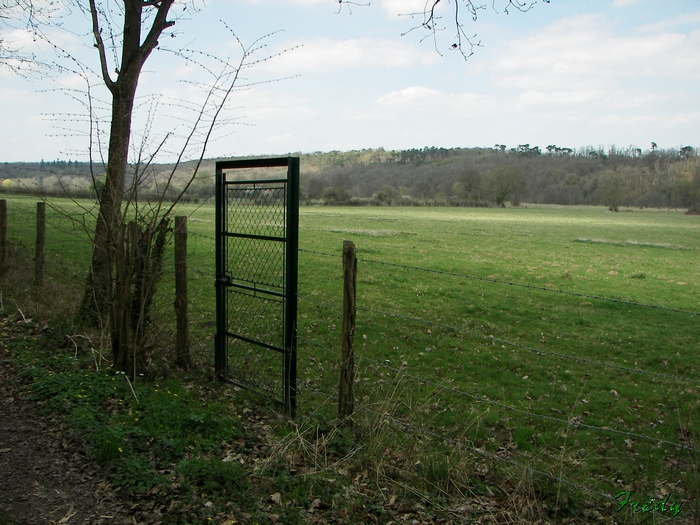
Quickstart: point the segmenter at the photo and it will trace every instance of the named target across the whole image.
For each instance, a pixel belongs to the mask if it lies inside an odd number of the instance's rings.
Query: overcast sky
[[[236,61],[238,46],[223,21],[248,45],[265,34],[281,30],[263,41],[267,46],[251,58],[288,51],[245,71],[245,83],[260,83],[233,93],[225,117],[231,124],[218,131],[205,156],[236,156],[372,148],[481,147],[554,144],[562,147],[607,146],[648,148],[653,140],[662,148],[700,145],[700,3],[696,0],[557,0],[537,4],[528,12],[496,13],[488,0],[477,21],[463,17],[464,30],[483,44],[467,62],[451,48],[455,32],[450,23],[450,4],[442,1],[445,30],[438,33],[436,45],[420,28],[401,36],[421,21],[402,14],[421,10],[425,0],[373,0],[371,6],[339,9],[333,0],[205,0],[201,12],[177,21],[174,37],[161,42],[171,48],[186,47]],[[62,128],[87,130],[81,122],[57,122],[51,115],[80,113],[83,109],[72,97],[85,83],[73,73],[46,79],[23,79],[0,70],[0,161],[87,160],[88,142],[85,135],[67,136]],[[156,51],[147,63],[139,88],[138,129],[142,129],[150,94],[162,96],[151,136],[170,130],[182,135],[185,129],[173,100],[196,102],[203,96],[191,82],[207,79],[199,69],[161,51]],[[95,70],[97,58],[83,18],[74,13],[63,25],[73,31],[51,30],[51,38]],[[95,99],[108,100],[106,88],[95,87]],[[494,6],[502,8],[506,0],[493,0]]]

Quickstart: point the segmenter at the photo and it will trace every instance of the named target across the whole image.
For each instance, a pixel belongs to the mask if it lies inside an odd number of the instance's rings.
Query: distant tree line
[[[604,205],[615,211],[621,206],[656,207],[680,207],[700,211],[700,160],[694,147],[684,147],[678,150],[661,150],[654,143],[646,152],[634,147],[623,149],[581,148],[577,149],[548,145],[543,152],[539,147],[523,144],[510,149],[499,143],[493,148],[452,149],[432,148],[394,152],[379,150],[352,152],[345,159],[341,153],[314,154],[304,163],[315,168],[303,170],[305,176],[302,182],[303,197],[306,202],[316,204],[493,206],[518,205],[522,202],[571,205],[575,204]]]
[[[304,203],[317,205],[438,206],[517,206],[522,202],[569,205],[604,205],[615,211],[621,206],[686,208],[700,213],[700,161],[696,149],[688,146],[675,150],[662,150],[653,142],[645,152],[638,148],[572,148],[549,145],[544,148],[523,144],[510,148],[498,143],[492,148],[430,148],[390,151],[381,148],[341,152],[337,151],[300,154],[302,167],[301,198]],[[5,163],[0,166],[0,191],[95,197],[104,183],[103,171],[93,180],[87,163],[58,161],[46,162],[40,163]],[[207,162],[187,191],[185,201],[200,202],[212,198],[214,189],[214,160]],[[148,173],[139,173],[142,197],[156,194],[163,186],[169,165],[151,166]],[[184,163],[169,191],[175,196],[184,185],[190,166]]]
[[[101,194],[105,185],[105,172],[103,164],[92,165],[86,162],[56,160],[51,162],[29,163],[0,163],[0,192],[44,196],[67,196],[79,198],[95,198]],[[146,173],[134,167],[127,173],[126,184],[130,185],[135,175],[139,178],[139,196],[145,199],[157,198],[167,185],[167,180],[170,176],[172,165],[155,165],[149,167]],[[214,189],[214,177],[212,169],[201,171],[188,189],[185,201],[199,201],[212,197]],[[174,199],[185,186],[192,168],[187,166],[175,174],[175,180],[167,190],[166,199]]]

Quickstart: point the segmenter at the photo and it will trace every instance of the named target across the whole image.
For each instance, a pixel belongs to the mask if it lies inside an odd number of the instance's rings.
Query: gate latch
[[[215,283],[218,287],[218,285],[229,286],[231,285],[231,280],[230,276],[223,275],[225,276],[217,276],[216,279]]]

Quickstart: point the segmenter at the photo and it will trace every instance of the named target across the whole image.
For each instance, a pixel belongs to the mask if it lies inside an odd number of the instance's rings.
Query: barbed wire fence
[[[679,416],[672,434],[681,439],[675,440],[641,431],[639,427],[613,421],[596,425],[585,421],[586,410],[572,411],[568,418],[557,417],[496,399],[480,391],[479,384],[468,390],[454,385],[459,370],[447,375],[441,370],[438,377],[412,372],[403,355],[399,356],[400,365],[395,365],[380,352],[371,355],[361,340],[362,350],[357,350],[356,359],[359,378],[356,382],[358,416],[384,420],[398,431],[407,431],[437,443],[446,444],[492,462],[594,496],[609,506],[615,502],[615,494],[624,486],[621,479],[591,483],[589,478],[572,468],[569,476],[551,470],[557,462],[556,454],[509,454],[507,438],[491,446],[484,440],[479,444],[464,431],[471,424],[479,424],[480,414],[473,409],[476,404],[498,412],[497,423],[517,429],[518,425],[533,426],[538,430],[554,429],[553,434],[573,439],[581,433],[594,434],[597,440],[611,443],[610,449],[632,457],[650,450],[664,450],[663,455],[690,458],[698,454],[695,434],[691,426],[684,427]],[[680,374],[665,373],[634,366],[546,349],[471,329],[398,311],[361,306],[359,299],[357,333],[363,333],[372,322],[388,333],[392,322],[403,326],[403,332],[442,331],[461,339],[502,348],[510,348],[540,359],[574,362],[594,374],[602,372],[614,376],[620,376],[619,383],[633,382],[670,385],[695,392],[700,380],[697,368],[689,368]],[[531,289],[540,293],[589,299],[640,309],[665,312],[693,322],[700,312],[656,304],[557,289],[358,257],[357,262],[363,264],[358,275],[373,265],[393,271],[397,269],[410,274],[420,273],[465,280],[477,280],[489,285]],[[328,361],[326,368],[329,375],[336,376],[340,358],[339,342],[328,344],[328,337],[319,338],[319,330],[309,330],[312,334],[299,336],[300,346],[315,356],[310,364],[321,369],[319,353]],[[299,295],[300,311],[315,319],[319,312],[341,312],[340,300],[327,300],[313,295]],[[419,386],[429,387],[422,403],[442,397],[438,411],[462,412],[467,418],[450,417],[445,420],[454,426],[441,426],[434,414],[421,415],[421,403],[417,401]],[[329,401],[337,397],[337,386],[321,381],[319,371],[314,369],[310,378],[302,381],[299,388]],[[444,338],[433,346],[432,355],[451,352],[456,344]],[[301,249],[301,253],[316,257],[340,259],[340,254]],[[676,413],[691,413],[695,410],[691,403],[674,407]],[[664,422],[650,419],[651,428],[656,429],[664,425],[674,427],[674,420]],[[400,384],[406,384],[404,398],[396,394]],[[612,396],[621,400],[627,395],[611,389]],[[393,343],[387,339],[382,346],[389,348]],[[603,492],[600,487],[609,487],[609,492]],[[657,519],[664,521],[666,517],[659,515]],[[590,397],[596,394],[591,388]],[[340,274],[339,262],[336,274]],[[698,494],[688,493],[691,498]]]
[[[625,487],[614,479],[592,486],[553,469],[557,459],[563,463],[564,449],[558,454],[555,445],[549,445],[547,453],[516,454],[509,446],[514,440],[478,438],[469,430],[499,421],[511,430],[521,424],[565,438],[584,432],[595,434],[610,444],[609,449],[621,445],[625,454],[643,454],[649,451],[663,451],[664,458],[688,458],[698,453],[692,427],[684,427],[680,418],[684,410],[693,411],[689,406],[675,406],[678,426],[674,431],[677,440],[668,439],[669,432],[655,436],[613,421],[606,424],[588,424],[580,413],[558,417],[496,399],[475,387],[454,386],[454,373],[438,377],[410,372],[404,362],[397,366],[389,359],[382,359],[382,351],[369,344],[358,353],[357,416],[367,424],[384,422],[397,432],[409,433],[423,439],[465,452],[490,464],[489,469],[500,465],[586,493],[610,504],[616,503],[614,491],[603,492],[600,485]],[[534,358],[572,362],[594,370],[662,385],[677,384],[694,390],[700,382],[700,371],[695,368],[676,375],[542,348],[445,322],[383,309],[358,306],[360,332],[374,324],[428,327],[459,339],[526,353]],[[310,287],[299,295],[300,305],[299,337],[302,374],[298,386],[299,391],[309,396],[301,404],[314,413],[313,404],[320,399],[331,411],[337,395],[336,379],[340,358],[339,341],[332,322],[338,323],[342,306],[336,301],[319,298]],[[215,236],[189,230],[188,254],[197,262],[188,264],[191,285],[189,303],[195,318],[196,350],[202,361],[210,359],[216,317],[213,298]],[[82,280],[89,260],[89,238],[76,222],[58,214],[50,223],[59,236],[47,232],[47,259],[56,258],[57,265],[47,264],[47,274],[58,282]],[[530,289],[538,293],[582,298],[683,316],[695,321],[700,312],[667,306],[576,292],[370,259],[357,258],[363,265],[454,279],[478,281],[489,285]],[[8,238],[25,240],[29,252],[36,215],[29,206],[8,208]],[[432,354],[452,352],[454,344],[446,338],[436,339]],[[340,260],[340,254],[300,249],[300,254]],[[479,405],[498,414],[484,423],[484,411],[474,410]],[[83,252],[70,258],[70,264],[60,260],[77,248]],[[340,275],[340,264],[329,267],[326,273]],[[319,335],[321,320],[328,323],[326,334]],[[672,424],[667,422],[652,425],[654,429]],[[459,416],[440,419],[447,412]],[[394,342],[386,340],[383,347],[391,346]],[[616,398],[625,396],[615,391]],[[313,264],[301,261],[301,266]]]
[[[45,252],[46,262],[44,269],[49,280],[65,284],[75,283],[77,278],[84,279],[85,275],[82,266],[90,255],[90,243],[85,229],[81,228],[76,216],[62,212],[48,201],[38,201],[48,204],[46,214],[46,231]],[[35,244],[37,237],[37,200],[26,198],[21,198],[20,205],[7,205],[7,223],[6,228],[7,244],[5,248],[9,259],[22,254],[22,261],[33,260],[35,255]],[[12,200],[10,204],[17,204],[17,200]]]

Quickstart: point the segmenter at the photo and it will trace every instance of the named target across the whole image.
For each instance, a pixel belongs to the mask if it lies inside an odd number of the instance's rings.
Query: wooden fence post
[[[343,241],[343,308],[342,331],[342,358],[340,376],[338,414],[338,418],[344,426],[351,427],[353,422],[351,417],[354,410],[354,398],[353,387],[355,371],[354,366],[354,341],[356,314],[356,283],[357,271],[356,246],[350,241]]]
[[[45,202],[37,202],[37,232],[36,243],[35,266],[35,275],[34,284],[40,287],[43,283],[44,266],[45,256]]]
[[[175,286],[176,296],[174,305],[175,307],[177,328],[176,329],[176,364],[181,367],[185,368],[189,368],[191,363],[188,312],[187,266],[187,216],[176,216],[175,221]]]
[[[3,198],[0,202],[0,272],[3,269],[6,261],[6,250],[7,228],[7,201]]]

